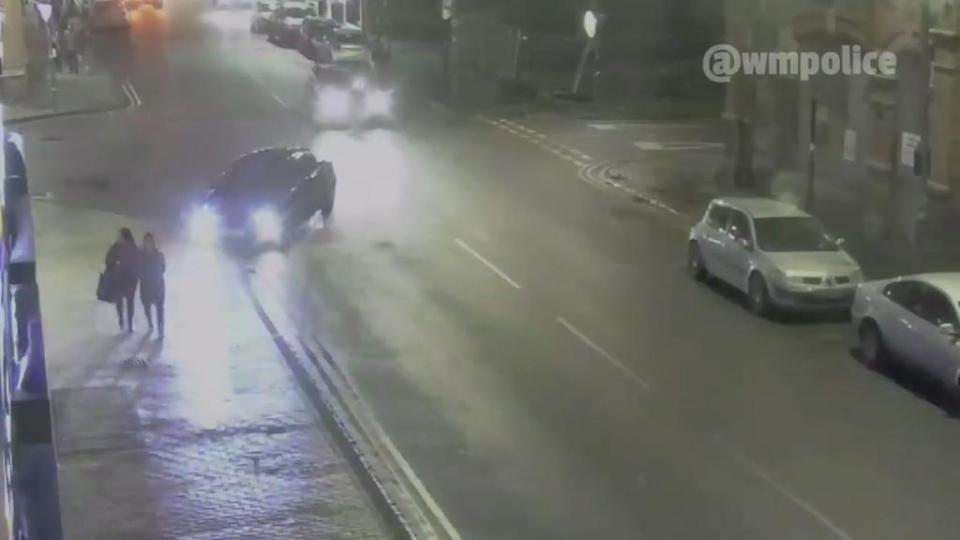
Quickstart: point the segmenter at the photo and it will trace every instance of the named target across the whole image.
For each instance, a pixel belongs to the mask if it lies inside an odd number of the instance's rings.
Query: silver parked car
[[[940,273],[910,276],[866,283],[858,288],[851,311],[852,323],[859,342],[859,356],[866,365],[875,366],[892,357],[920,368],[955,389],[960,388],[960,315],[957,310],[960,297],[960,273]]]
[[[798,311],[846,310],[852,302],[856,285],[862,282],[863,276],[858,263],[841,248],[842,243],[831,238],[815,218],[790,204],[763,198],[723,198],[712,201],[700,222],[691,229],[688,245],[688,270],[697,280],[713,276],[747,293],[751,310],[760,315],[767,314],[775,307]]]

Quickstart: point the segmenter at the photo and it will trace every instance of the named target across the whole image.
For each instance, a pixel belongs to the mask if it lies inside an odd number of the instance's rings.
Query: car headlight
[[[189,219],[189,232],[192,239],[203,242],[209,242],[216,239],[220,231],[220,217],[215,208],[207,204],[195,208]]]
[[[352,89],[360,91],[366,89],[367,85],[366,79],[362,77],[356,77],[352,82]]]
[[[273,208],[265,207],[253,212],[251,216],[254,232],[258,240],[267,242],[280,240],[283,232],[283,225],[279,215]]]
[[[393,97],[391,91],[379,90],[368,92],[365,101],[365,109],[368,115],[387,115],[391,114],[393,107]]]
[[[319,92],[317,108],[321,116],[326,117],[343,117],[348,114],[350,107],[350,96],[348,92],[338,89],[329,88]]]

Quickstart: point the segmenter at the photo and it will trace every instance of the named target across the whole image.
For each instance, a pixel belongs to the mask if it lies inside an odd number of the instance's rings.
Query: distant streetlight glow
[[[583,19],[583,24],[584,30],[588,38],[592,39],[596,36],[597,32],[598,24],[598,19],[596,14],[591,10],[585,12]]]

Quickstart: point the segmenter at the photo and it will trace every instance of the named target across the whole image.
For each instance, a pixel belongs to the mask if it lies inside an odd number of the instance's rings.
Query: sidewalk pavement
[[[26,73],[19,76],[3,78],[0,82],[0,101],[3,105],[3,121],[8,124],[63,115],[109,111],[125,107],[130,104],[126,95],[110,75],[88,63],[89,55],[81,55],[81,73],[56,72],[49,56],[48,36],[40,21],[33,2],[29,2],[25,8],[24,25],[28,59]]]
[[[286,370],[270,334],[259,321],[243,289],[236,265],[211,249],[187,245],[154,225],[167,259],[167,338],[162,343],[147,333],[143,310],[138,306],[134,335],[120,333],[113,307],[94,300],[94,289],[104,253],[120,226],[131,226],[138,236],[150,226],[118,215],[62,207],[50,201],[35,201],[39,279],[60,469],[61,506],[67,539],[212,539],[381,538],[387,535],[345,460]]]

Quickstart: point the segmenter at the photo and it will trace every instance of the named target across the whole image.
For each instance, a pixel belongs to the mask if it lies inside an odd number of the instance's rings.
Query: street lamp
[[[583,26],[586,36],[591,40],[596,37],[599,24],[599,20],[596,14],[591,10],[587,10],[583,17]]]
[[[602,23],[604,16],[591,10],[584,11],[582,22],[582,26],[587,39],[585,43],[575,76],[572,89],[573,95],[578,96],[583,94],[584,79],[587,72],[593,69],[592,65],[596,60],[598,46],[597,45],[597,39]]]

